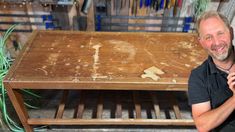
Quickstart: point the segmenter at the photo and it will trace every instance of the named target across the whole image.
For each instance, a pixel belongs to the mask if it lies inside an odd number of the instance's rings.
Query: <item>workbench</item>
[[[189,126],[194,124],[192,119],[182,119],[180,115],[180,111],[176,104],[174,110],[176,114],[176,119],[141,119],[141,106],[135,102],[135,110],[136,114],[135,118],[125,119],[120,118],[120,103],[117,107],[119,115],[117,118],[103,119],[101,115],[102,111],[102,104],[98,107],[97,118],[93,119],[86,119],[80,118],[66,119],[62,118],[64,107],[63,100],[66,95],[66,90],[104,90],[151,91],[187,91],[188,80],[191,70],[201,64],[207,57],[206,53],[198,43],[196,34],[190,33],[157,33],[135,32],[90,32],[68,31],[34,31],[18,57],[17,57],[4,80],[4,84],[8,94],[22,124],[26,131],[33,131],[33,125],[174,125]],[[65,90],[62,102],[58,107],[55,118],[30,118],[26,108],[24,105],[20,89],[29,89],[46,90],[44,89]],[[153,66],[164,73],[158,75],[159,79],[154,81],[151,77],[141,78],[145,70]],[[156,100],[153,96],[153,106],[157,115],[159,115],[159,108]],[[78,108],[78,111],[82,111],[83,108]]]

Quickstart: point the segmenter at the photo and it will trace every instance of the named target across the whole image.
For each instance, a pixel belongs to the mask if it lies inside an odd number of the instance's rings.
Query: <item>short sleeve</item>
[[[188,84],[188,88],[189,102],[190,105],[204,102],[209,101],[210,98],[209,95],[207,86],[206,75],[203,75],[207,73],[200,72],[196,70],[193,70],[191,73]]]

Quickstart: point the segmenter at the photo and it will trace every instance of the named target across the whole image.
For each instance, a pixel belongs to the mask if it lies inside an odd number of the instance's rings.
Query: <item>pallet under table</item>
[[[99,32],[83,32],[61,31],[34,31],[32,35],[13,64],[4,80],[4,84],[11,101],[17,113],[22,124],[26,131],[33,131],[33,125],[168,125],[191,126],[194,124],[192,119],[183,119],[176,99],[170,93],[166,97],[175,114],[175,119],[164,119],[158,118],[160,115],[160,110],[158,97],[151,92],[149,94],[156,118],[148,119],[142,118],[141,111],[141,100],[139,91],[187,91],[187,82],[191,70],[202,62],[206,57],[204,50],[198,45],[195,34],[187,33],[133,33]],[[122,119],[122,105],[119,99],[123,96],[117,93],[114,98],[117,98],[115,105],[115,117],[108,119],[102,117],[105,96],[101,94],[98,98],[95,118],[87,119],[82,118],[85,105],[84,101],[83,94],[79,94],[80,98],[73,119],[63,119],[63,114],[67,97],[70,90],[74,91],[93,90],[101,91],[105,90],[118,91],[122,90],[127,91],[132,91],[132,99],[134,106],[135,116],[127,119]],[[64,90],[63,95],[56,111],[55,118],[30,118],[27,110],[24,105],[20,89],[29,89],[46,90],[50,89],[59,90]],[[158,81],[151,78],[141,78],[145,70],[153,66],[161,70],[164,74],[155,74],[159,77]]]

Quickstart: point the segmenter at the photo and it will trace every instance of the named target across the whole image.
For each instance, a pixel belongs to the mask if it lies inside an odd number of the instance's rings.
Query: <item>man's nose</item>
[[[214,36],[212,38],[212,42],[215,44],[219,44],[220,39],[218,38],[220,37]]]

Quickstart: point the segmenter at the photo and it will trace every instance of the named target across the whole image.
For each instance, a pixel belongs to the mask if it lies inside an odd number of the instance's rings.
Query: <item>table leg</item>
[[[10,85],[10,84],[5,83],[4,85],[7,91],[7,93],[16,111],[16,113],[17,113],[20,120],[26,132],[32,132],[33,130],[31,126],[27,123],[27,121],[29,117],[29,116],[24,105],[24,102],[22,97],[19,91],[20,90],[14,89],[13,90],[11,86]]]

